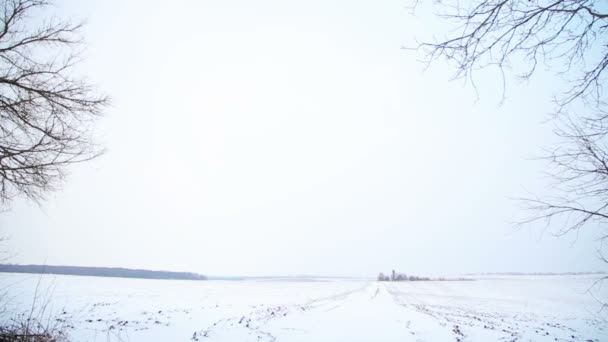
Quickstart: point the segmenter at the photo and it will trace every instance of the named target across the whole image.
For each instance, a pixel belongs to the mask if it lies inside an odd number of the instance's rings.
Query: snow
[[[113,340],[138,341],[446,341],[608,341],[608,314],[587,290],[598,276],[512,276],[479,278],[472,281],[379,282],[358,280],[280,281],[267,280],[227,281],[183,281],[12,274],[1,274],[0,285],[6,292],[7,312],[27,312],[37,292],[37,308],[47,304],[43,317],[57,319],[71,327],[70,334],[75,341],[102,341]],[[608,299],[608,291],[605,286],[594,291],[595,297]]]

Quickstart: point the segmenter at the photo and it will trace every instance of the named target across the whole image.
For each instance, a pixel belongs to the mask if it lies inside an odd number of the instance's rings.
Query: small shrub
[[[0,323],[0,342],[69,342],[67,331],[69,326],[60,320],[55,320],[47,319],[42,321],[36,318],[28,317],[24,314],[5,322]]]

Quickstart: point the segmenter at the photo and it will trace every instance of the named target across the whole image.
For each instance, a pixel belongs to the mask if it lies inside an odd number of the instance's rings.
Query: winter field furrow
[[[34,315],[54,324],[67,326],[74,341],[476,341],[608,341],[608,310],[600,311],[601,305],[587,291],[597,276],[550,276],[540,277],[510,276],[462,281],[387,282],[336,280],[300,281],[271,280],[257,281],[182,281],[3,274],[0,283],[5,292],[4,320],[19,312],[28,316],[34,306]],[[608,299],[608,291],[596,288],[595,297]]]

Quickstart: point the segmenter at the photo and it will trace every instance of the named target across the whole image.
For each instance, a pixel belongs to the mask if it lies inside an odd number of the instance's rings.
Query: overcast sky
[[[441,25],[423,12],[412,18],[404,1],[237,1],[233,0],[197,1],[89,1],[61,0],[50,12],[65,18],[88,19],[86,60],[78,70],[112,97],[114,103],[97,126],[98,140],[109,149],[101,159],[73,168],[62,190],[49,196],[41,206],[24,201],[15,202],[10,212],[0,214],[0,230],[11,239],[6,244],[16,263],[130,267],[192,271],[214,275],[269,275],[302,274],[373,276],[379,271],[394,268],[408,273],[427,274],[508,271],[582,271],[603,269],[595,254],[595,232],[589,230],[559,239],[535,225],[516,230],[511,222],[523,216],[512,197],[546,192],[542,163],[533,161],[552,140],[551,125],[542,123],[551,109],[550,98],[560,81],[542,73],[525,85],[508,79],[506,101],[501,107],[502,82],[497,72],[478,73],[476,93],[472,86],[450,80],[451,70],[440,62],[425,71],[416,54],[401,48],[414,40],[440,32]]]

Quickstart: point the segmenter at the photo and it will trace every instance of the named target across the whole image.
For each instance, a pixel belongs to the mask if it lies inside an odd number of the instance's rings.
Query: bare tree
[[[523,79],[531,78],[541,65],[550,70],[564,83],[565,90],[556,91],[554,99],[556,132],[562,143],[548,152],[549,172],[555,181],[554,193],[550,196],[521,199],[532,215],[521,223],[545,220],[547,225],[558,224],[557,235],[562,235],[596,223],[606,229],[608,221],[608,112],[604,87],[608,68],[608,6],[605,1],[585,0],[489,0],[451,1],[447,0],[430,2],[436,14],[454,24],[456,29],[446,34],[443,38],[419,43],[416,47],[423,55],[427,64],[443,58],[456,67],[454,77],[473,81],[473,75],[476,70],[495,67],[504,78],[505,71],[511,71]],[[608,261],[601,253],[601,247],[608,238],[608,233],[604,231],[598,250],[602,259]],[[421,0],[415,2],[415,9],[426,4]]]
[[[47,191],[56,189],[65,173],[67,165],[88,160],[99,155],[102,151],[93,144],[90,134],[90,124],[108,103],[108,97],[96,93],[95,89],[82,78],[75,76],[74,66],[79,60],[82,44],[80,33],[83,24],[43,17],[49,3],[43,0],[1,0],[0,5],[0,207],[7,205],[15,196],[22,195],[35,200],[42,198]]]

